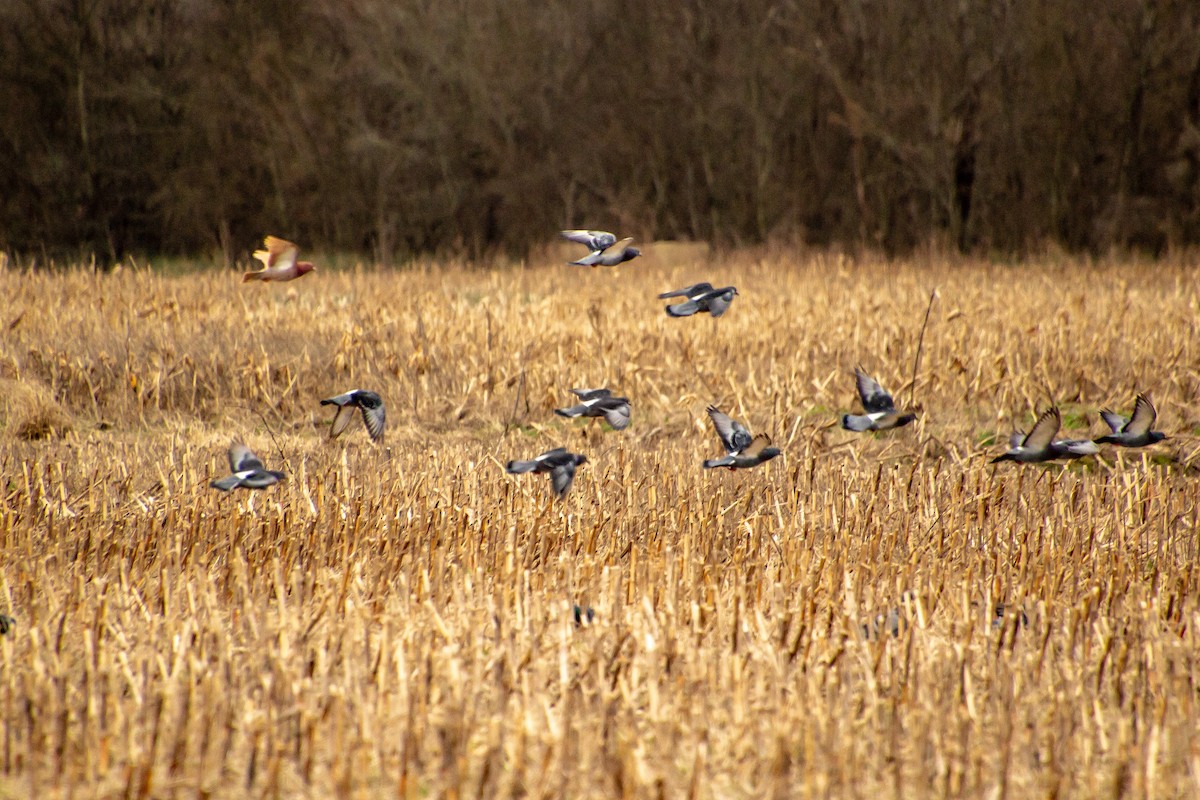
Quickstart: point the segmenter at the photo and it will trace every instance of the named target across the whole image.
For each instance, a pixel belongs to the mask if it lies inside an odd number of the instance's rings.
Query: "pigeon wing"
[[[1011,450],[1021,446],[1027,435],[1025,431],[1017,429],[1011,433],[1009,439],[1009,446]]]
[[[634,241],[632,237],[628,237],[611,243],[601,251],[603,256],[618,256],[624,252],[626,248],[630,246]]]
[[[1027,449],[1038,451],[1044,450],[1051,444],[1061,425],[1061,416],[1058,407],[1052,407],[1043,412],[1032,429],[1023,441],[1021,446]]]
[[[1114,434],[1122,432],[1128,421],[1126,418],[1108,409],[1104,409],[1100,413],[1101,418]]]
[[[862,405],[866,411],[872,413],[891,411],[895,410],[893,397],[881,387],[878,381],[866,374],[861,367],[855,367],[856,384]]]
[[[599,388],[595,389],[587,388],[573,388],[569,390],[581,400],[589,400],[597,398],[611,396],[611,390],[607,388]]]
[[[586,246],[591,251],[602,251],[617,241],[616,236],[609,232],[593,230],[564,230],[559,233],[564,238]]]
[[[551,479],[554,493],[559,499],[563,498],[573,482],[576,466],[573,460],[555,467],[551,472]]]
[[[267,267],[276,267],[282,269],[289,269],[294,265],[299,251],[298,246],[291,242],[274,236],[267,236],[264,240],[266,259],[258,255],[264,251],[257,251],[254,256],[261,259]]]
[[[604,416],[607,423],[615,430],[623,430],[630,424],[631,416],[631,407],[628,401],[621,402],[612,402],[604,406]]]
[[[1139,394],[1136,399],[1133,415],[1122,431],[1137,436],[1141,436],[1148,433],[1156,420],[1156,411],[1150,400],[1144,395]]]
[[[233,442],[229,449],[229,461],[232,473],[236,473],[244,471],[263,468],[262,462],[245,444],[238,442]]]
[[[363,421],[372,440],[377,442],[381,440],[384,433],[386,421],[386,417],[385,408],[381,402],[376,405],[369,407],[366,405],[360,405]]]
[[[728,309],[732,301],[734,295],[730,292],[709,297],[707,301],[707,306],[712,317],[719,317]]]
[[[339,406],[332,421],[330,433],[330,439],[335,438],[345,431],[354,416],[355,410],[355,406],[348,403]]]
[[[665,299],[673,297],[687,297],[692,298],[708,292],[712,290],[712,285],[706,282],[702,282],[694,285],[671,291],[659,294],[658,299]]]
[[[771,440],[766,434],[759,434],[754,436],[749,445],[744,448],[739,455],[744,457],[751,458],[757,457],[761,452],[771,444]]]
[[[749,431],[742,425],[714,406],[710,405],[707,410],[716,431],[728,453],[739,453],[752,443]]]

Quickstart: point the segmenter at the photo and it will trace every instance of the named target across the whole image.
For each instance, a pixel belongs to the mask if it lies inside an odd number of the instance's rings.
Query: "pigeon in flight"
[[[224,478],[210,482],[212,487],[226,492],[238,487],[253,489],[261,489],[275,484],[285,479],[285,474],[277,471],[265,470],[262,462],[246,445],[236,441],[231,442],[228,454],[232,474]]]
[[[355,409],[359,409],[368,433],[372,441],[381,441],[384,434],[386,418],[384,405],[380,396],[374,392],[358,389],[327,399],[321,400],[320,405],[336,405],[337,409],[332,421],[330,439],[335,438],[343,432],[353,418]]]
[[[603,417],[614,430],[624,430],[631,422],[631,406],[629,400],[623,397],[614,397],[608,388],[598,389],[570,389],[582,402],[569,408],[555,409],[556,414],[567,418],[586,417]]]
[[[756,466],[781,454],[780,448],[772,447],[770,438],[763,434],[752,436],[746,427],[730,417],[715,406],[711,405],[706,409],[728,455],[715,459],[710,459],[703,462],[703,468],[726,467],[730,469],[748,468]]]
[[[710,283],[704,282],[658,295],[659,299],[678,297],[687,298],[684,302],[665,306],[666,313],[673,317],[685,317],[706,311],[713,317],[720,317],[729,307],[734,297],[739,294],[736,287],[730,286],[714,289]]]
[[[1014,432],[1010,438],[1010,449],[1002,455],[993,459],[992,464],[1008,460],[1027,463],[1050,461],[1063,456],[1061,449],[1054,446],[1054,438],[1061,425],[1061,415],[1057,407],[1051,407],[1041,414],[1034,426],[1028,434],[1018,431]]]
[[[1164,433],[1150,430],[1156,421],[1157,413],[1155,407],[1146,395],[1140,394],[1136,397],[1133,415],[1128,419],[1108,409],[1101,410],[1101,416],[1112,432],[1093,440],[1097,443],[1106,443],[1126,447],[1144,447],[1169,438]]]
[[[844,414],[840,423],[844,429],[857,432],[886,430],[906,425],[917,419],[914,414],[901,414],[896,410],[893,398],[876,380],[865,373],[860,366],[855,366],[855,376],[858,394],[866,414],[862,415]]]
[[[553,493],[560,499],[564,498],[572,483],[577,467],[588,462],[586,456],[568,452],[565,448],[557,448],[546,452],[529,461],[509,461],[506,466],[506,470],[509,474],[540,473],[550,473]]]
[[[271,281],[289,281],[300,277],[314,270],[315,266],[309,262],[297,262],[299,247],[292,242],[273,236],[267,236],[264,240],[265,250],[256,250],[252,256],[263,262],[264,268],[260,270],[244,272],[243,282],[258,280],[266,282]]]
[[[571,241],[586,245],[589,251],[587,256],[568,263],[572,265],[585,266],[615,266],[638,257],[642,253],[639,249],[631,246],[634,238],[628,237],[618,241],[615,235],[606,231],[583,230],[565,230],[560,232],[561,236]]]
[[[1074,460],[1099,453],[1099,447],[1093,441],[1086,439],[1053,439],[1046,448],[1044,457],[1021,457],[1015,454],[1023,448],[1030,447],[1025,444],[1038,429],[1036,424],[1034,431],[1027,435],[1024,431],[1018,430],[1011,434],[1009,440],[1010,450],[1004,455],[996,459],[992,463],[1005,460],[1029,461]],[[1047,414],[1043,414],[1038,422],[1039,426]],[[1057,432],[1057,424],[1050,436],[1053,437]],[[1039,439],[1033,443],[1038,445]]]

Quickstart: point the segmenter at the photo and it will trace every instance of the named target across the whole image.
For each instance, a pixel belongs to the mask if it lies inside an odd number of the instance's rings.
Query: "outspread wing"
[[[231,444],[228,454],[231,472],[236,473],[249,470],[262,469],[263,465],[261,461],[245,444],[236,441]]]
[[[338,407],[338,409],[332,421],[330,436],[331,439],[335,438],[345,431],[353,418],[355,413],[355,406],[348,403]]]
[[[1157,416],[1155,408],[1151,402],[1145,395],[1139,394],[1136,399],[1133,415],[1122,431],[1137,436],[1142,436],[1149,432],[1155,421]]]
[[[707,298],[707,306],[712,317],[719,317],[728,309],[734,296],[733,291],[728,291],[722,294],[716,294]]]
[[[573,388],[569,390],[581,400],[589,400],[601,397],[606,397],[611,396],[611,390],[607,388],[598,388],[594,389],[588,388]]]
[[[624,252],[625,249],[631,245],[634,241],[632,237],[628,237],[611,243],[602,251],[602,256],[617,256]]]
[[[365,405],[360,405],[363,420],[369,435],[373,441],[378,441],[382,439],[384,433],[386,421],[386,416],[385,409],[382,403],[369,407]]]
[[[754,436],[749,445],[744,448],[739,455],[748,458],[753,458],[758,456],[766,448],[771,445],[771,440],[766,434],[759,434]]]
[[[1114,434],[1122,432],[1128,421],[1126,418],[1108,409],[1104,409],[1100,413],[1101,418]]]
[[[752,443],[749,431],[741,424],[734,420],[715,406],[710,405],[707,410],[716,431],[728,453],[739,453]]]
[[[591,251],[600,251],[610,246],[617,241],[616,236],[610,232],[593,230],[564,230],[559,233],[564,238],[586,246]]]
[[[1051,407],[1042,413],[1034,426],[1024,440],[1021,446],[1029,450],[1038,451],[1044,450],[1051,444],[1061,425],[1061,416],[1058,407]]]
[[[865,373],[862,368],[856,366],[855,371],[856,384],[862,405],[866,411],[871,413],[893,411],[895,407],[893,398],[875,379]]]
[[[551,472],[551,478],[553,490],[555,494],[559,499],[563,498],[573,482],[576,466],[575,462],[572,460],[556,467]]]
[[[712,285],[706,282],[702,282],[694,285],[671,291],[662,293],[658,295],[658,299],[665,299],[673,297],[687,297],[692,298],[708,292],[712,290]]]
[[[255,251],[254,257],[262,261],[267,268],[275,267],[281,269],[288,269],[294,265],[299,251],[297,245],[289,241],[273,236],[267,236],[264,240],[265,250]]]
[[[607,423],[615,430],[623,430],[630,424],[631,416],[631,407],[628,401],[622,402],[613,402],[604,406],[604,417]]]

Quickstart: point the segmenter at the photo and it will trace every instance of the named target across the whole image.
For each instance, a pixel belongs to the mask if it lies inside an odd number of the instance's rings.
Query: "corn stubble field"
[[[0,320],[0,609],[17,623],[0,641],[0,797],[797,797],[1195,796],[1200,789],[1200,606],[1197,591],[1200,290],[1187,262],[1083,264],[1051,259],[1016,266],[926,259],[904,262],[766,253],[680,261],[652,255],[614,270],[578,270],[549,259],[525,269],[323,270],[292,284],[242,286],[232,270],[170,276],[131,267],[112,273],[0,271]],[[990,465],[1010,431],[1056,400],[1068,435],[1099,435],[1101,406],[1128,413],[1136,390],[1150,392],[1169,440],[1148,450],[1113,451],[1069,466]],[[835,424],[857,405],[850,369],[858,362],[922,414],[913,426],[882,435],[852,435]],[[774,439],[785,455],[754,471],[700,470],[721,449],[703,410],[712,401]],[[369,444],[360,425],[331,443],[321,398],[358,386],[382,393],[390,424],[383,447]],[[572,386],[604,385],[632,398],[634,424],[624,433],[553,416]],[[737,284],[742,294],[723,318],[668,319],[654,294],[702,279]],[[545,476],[506,476],[502,464],[561,445],[590,456],[564,502],[553,502]],[[225,473],[230,438],[242,438],[288,481],[263,492],[217,493],[207,483]],[[910,380],[929,293],[936,287],[914,390]],[[576,626],[573,606],[594,609],[594,622]]]

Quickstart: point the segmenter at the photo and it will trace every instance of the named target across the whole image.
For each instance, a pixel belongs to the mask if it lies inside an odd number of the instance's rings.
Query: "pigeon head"
[[[297,276],[301,276],[315,270],[316,268],[314,264],[310,262],[296,262],[296,268]]]
[[[627,261],[632,259],[641,255],[640,249],[633,247],[628,247],[625,251],[623,258],[623,260]]]
[[[1164,433],[1156,431],[1152,431],[1148,433],[1149,439],[1151,444],[1159,442],[1170,437]]]
[[[575,457],[575,464],[578,466],[589,463],[586,456],[578,453]]]
[[[909,424],[916,420],[916,415],[910,413],[908,414],[904,414],[899,417],[896,422],[895,427],[901,427]]]

